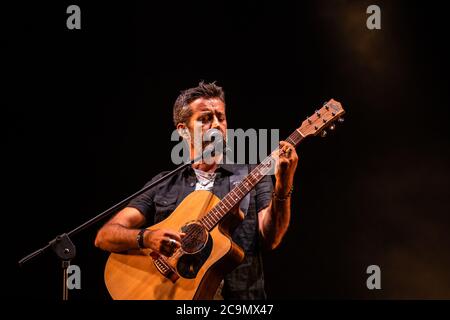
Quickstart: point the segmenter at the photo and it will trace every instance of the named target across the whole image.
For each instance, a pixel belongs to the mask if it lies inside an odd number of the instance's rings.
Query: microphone
[[[202,156],[197,160],[202,160],[209,164],[213,162],[215,157],[224,153],[224,141],[222,132],[216,129],[209,129],[204,135],[203,141],[212,141],[208,144],[207,144],[202,153]]]

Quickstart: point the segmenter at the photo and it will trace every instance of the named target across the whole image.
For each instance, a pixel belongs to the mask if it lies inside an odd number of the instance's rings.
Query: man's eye
[[[204,122],[208,122],[211,121],[212,117],[213,116],[208,115],[201,118],[203,119],[200,121]]]

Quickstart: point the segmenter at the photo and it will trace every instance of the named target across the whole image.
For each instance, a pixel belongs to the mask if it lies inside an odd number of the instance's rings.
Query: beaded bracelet
[[[283,197],[278,196],[275,192],[274,190],[272,194],[275,199],[276,200],[281,201],[285,201],[289,198],[290,198],[291,195],[293,191],[293,185],[292,185],[289,192]]]

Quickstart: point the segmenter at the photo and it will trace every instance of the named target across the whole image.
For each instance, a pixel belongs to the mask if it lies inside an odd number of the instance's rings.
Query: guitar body
[[[105,270],[105,282],[108,290],[113,299],[152,300],[171,300],[212,299],[224,275],[232,270],[241,263],[244,257],[244,251],[231,240],[230,233],[243,219],[243,213],[239,210],[232,210],[210,232],[200,233],[199,237],[203,244],[199,247],[197,241],[197,250],[191,251],[180,250],[170,258],[159,256],[158,261],[162,259],[165,266],[169,266],[173,272],[163,275],[165,269],[155,263],[155,255],[150,249],[129,251],[125,254],[112,253],[108,259]],[[197,221],[201,218],[221,200],[209,191],[195,191],[186,197],[169,217],[147,229],[164,229],[181,230],[193,221]],[[194,223],[193,227],[199,226]]]

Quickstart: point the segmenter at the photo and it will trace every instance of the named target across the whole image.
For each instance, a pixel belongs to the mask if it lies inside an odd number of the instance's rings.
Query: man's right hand
[[[157,252],[168,257],[170,257],[177,249],[181,247],[181,240],[186,234],[178,232],[168,229],[156,229],[154,230],[149,230],[144,233],[144,243],[145,247]]]

